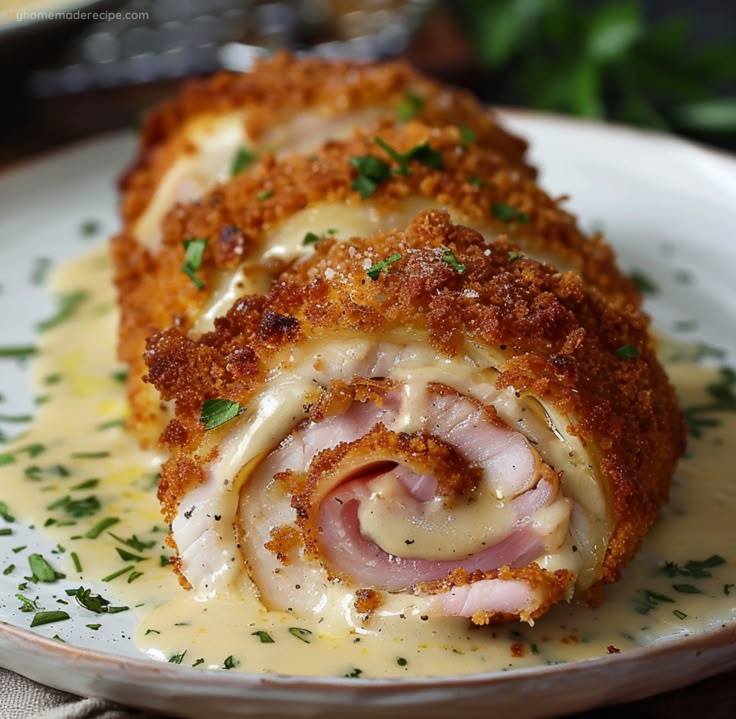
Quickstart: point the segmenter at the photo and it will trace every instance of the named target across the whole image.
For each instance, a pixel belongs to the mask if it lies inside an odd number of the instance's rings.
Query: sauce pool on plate
[[[691,424],[690,445],[673,481],[669,505],[618,583],[605,588],[605,601],[595,608],[580,603],[558,606],[535,623],[473,627],[463,618],[397,617],[335,634],[335,622],[266,610],[252,594],[204,599],[181,587],[171,567],[155,489],[162,456],[141,450],[124,428],[125,406],[122,375],[115,359],[117,314],[109,264],[103,249],[61,267],[54,284],[63,299],[61,312],[44,333],[33,371],[40,402],[34,422],[0,454],[0,568],[5,606],[17,602],[19,624],[64,641],[83,634],[88,642],[134,615],[136,634],[122,637],[129,655],[137,651],[159,661],[219,670],[350,677],[424,676],[499,671],[594,658],[723,625],[736,619],[736,487],[732,477],[736,456],[736,412],[722,411],[736,390],[736,377],[729,371],[682,361],[682,352],[662,351],[676,360],[667,365]],[[51,549],[47,552],[32,551],[19,543],[14,530],[29,524]]]

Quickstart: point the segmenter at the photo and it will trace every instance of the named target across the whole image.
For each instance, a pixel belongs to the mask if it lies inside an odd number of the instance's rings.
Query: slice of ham
[[[386,592],[385,612],[405,611],[474,617],[482,624],[494,616],[531,618],[550,602],[559,600],[574,575],[550,578],[533,563],[566,537],[557,526],[548,533],[539,517],[553,509],[565,525],[571,510],[569,501],[560,494],[558,477],[543,463],[526,439],[498,421],[493,413],[472,400],[442,386],[429,384],[419,387],[394,386],[378,401],[353,401],[344,411],[321,418],[293,431],[257,468],[246,486],[246,510],[254,521],[244,527],[243,537],[249,569],[263,602],[271,608],[320,615],[328,605],[347,608],[358,590]],[[369,530],[361,519],[361,505],[385,511],[383,494],[389,495],[391,515],[411,529],[439,514],[451,531],[453,513],[466,511],[464,505],[477,500],[481,517],[488,504],[488,527],[479,529],[477,540],[463,536],[456,557],[452,546],[442,546],[444,556],[386,549],[380,520]],[[463,490],[451,490],[448,497],[439,497],[445,479],[416,464],[410,453],[398,459],[389,447],[363,442],[374,434],[411,443],[411,438],[429,435],[473,469],[481,479],[466,497]],[[533,583],[513,573],[536,567]],[[247,508],[254,502],[269,503],[267,514]],[[344,458],[324,471],[331,456]],[[504,520],[499,527],[490,526],[502,513]],[[464,578],[461,582],[448,579],[460,572]],[[255,521],[268,516],[270,522]]]

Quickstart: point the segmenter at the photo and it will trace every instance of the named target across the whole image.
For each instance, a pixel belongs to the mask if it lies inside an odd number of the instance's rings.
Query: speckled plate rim
[[[557,665],[498,672],[423,678],[375,679],[353,679],[229,673],[197,670],[61,644],[14,625],[0,622],[0,665],[54,688],[188,717],[199,717],[216,710],[220,717],[335,716],[346,710],[357,717],[375,716],[379,710],[382,718],[411,716],[414,709],[427,719],[456,715],[469,718],[487,716],[490,704],[496,712],[512,712],[516,719],[555,715],[644,697],[681,686],[736,667],[736,622],[687,636],[666,638],[645,647],[599,658]],[[654,151],[678,150],[697,162],[714,163],[709,169],[735,182],[736,157],[659,133],[522,111],[503,111],[511,126],[535,123],[564,132],[577,132],[644,143]],[[19,164],[0,174],[3,181],[52,161],[65,162],[79,152],[93,153],[96,147],[121,139],[117,133]],[[736,183],[725,191],[736,193]]]

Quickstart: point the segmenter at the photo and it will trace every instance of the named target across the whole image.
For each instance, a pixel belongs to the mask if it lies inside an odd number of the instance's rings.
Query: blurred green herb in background
[[[494,102],[526,105],[550,111],[569,113],[656,128],[673,130],[736,147],[736,94],[727,97],[736,80],[736,43],[694,48],[690,38],[690,22],[686,16],[674,16],[653,26],[645,19],[641,2],[619,0],[585,4],[567,0],[461,0],[452,3],[474,46],[475,52],[491,83],[487,93]]]

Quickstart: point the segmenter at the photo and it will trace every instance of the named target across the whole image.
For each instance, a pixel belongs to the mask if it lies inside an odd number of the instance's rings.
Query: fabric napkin
[[[98,699],[86,699],[40,685],[13,672],[0,668],[0,719],[153,719],[153,715],[129,709],[114,703]]]

